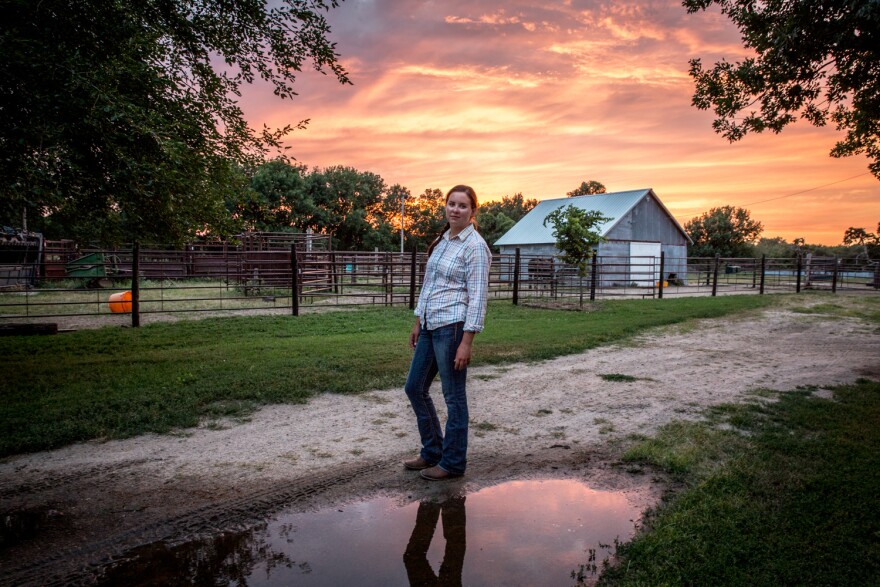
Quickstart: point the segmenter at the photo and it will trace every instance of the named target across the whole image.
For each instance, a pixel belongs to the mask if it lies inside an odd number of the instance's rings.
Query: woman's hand
[[[461,370],[466,369],[470,362],[472,351],[472,344],[475,333],[466,331],[463,334],[462,340],[457,349],[453,365],[455,370]]]
[[[409,340],[411,348],[415,349],[418,339],[420,331],[420,323],[417,321],[411,331]]]

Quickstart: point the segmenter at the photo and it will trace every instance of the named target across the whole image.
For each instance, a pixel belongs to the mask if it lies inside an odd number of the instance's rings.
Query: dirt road
[[[306,510],[382,494],[403,495],[415,501],[438,493],[467,492],[508,480],[532,478],[578,478],[600,489],[653,486],[655,497],[664,487],[649,476],[628,474],[616,464],[621,444],[633,433],[649,434],[673,419],[698,418],[702,409],[716,403],[744,401],[759,389],[790,390],[807,384],[823,395],[825,386],[850,382],[859,377],[880,378],[880,328],[859,320],[776,308],[765,312],[654,331],[627,343],[538,363],[473,368],[468,376],[472,424],[468,475],[450,483],[428,484],[398,464],[418,450],[417,436],[410,409],[401,390],[378,390],[358,396],[325,395],[302,405],[265,407],[245,422],[205,422],[201,428],[166,436],[150,435],[122,441],[84,443],[59,450],[5,459],[0,465],[0,511],[5,527],[0,558],[0,585],[47,585],[86,582],[110,562],[134,548],[160,540],[179,542],[195,536],[250,526],[282,508]]]

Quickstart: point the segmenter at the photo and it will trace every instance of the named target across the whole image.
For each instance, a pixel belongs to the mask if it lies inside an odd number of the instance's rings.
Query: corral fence
[[[205,312],[274,313],[297,315],[303,310],[355,305],[415,306],[427,258],[424,253],[360,252],[331,251],[301,239],[248,247],[191,246],[181,251],[132,247],[124,249],[84,251],[76,260],[64,262],[64,271],[44,259],[42,267],[20,267],[30,279],[0,288],[0,327],[9,322],[32,323],[68,316],[118,317],[137,327],[144,315]],[[522,255],[519,251],[513,255],[494,255],[490,272],[489,299],[510,299],[513,304],[585,301],[620,298],[654,298],[800,292],[806,290],[880,292],[880,265],[871,262],[831,258],[690,258],[593,256],[585,276],[555,257]]]

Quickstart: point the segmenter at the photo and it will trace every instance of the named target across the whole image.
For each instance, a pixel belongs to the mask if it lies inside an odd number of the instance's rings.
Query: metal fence
[[[43,321],[72,316],[115,317],[137,326],[144,315],[205,312],[278,313],[297,315],[303,310],[354,305],[415,306],[426,261],[425,254],[378,252],[342,252],[311,250],[293,243],[286,249],[194,249],[179,251],[138,248],[90,251],[61,268],[22,266],[18,272],[25,277],[17,283],[0,288],[0,323]],[[794,292],[812,290],[880,292],[880,264],[830,258],[690,258],[667,264],[665,257],[593,257],[585,274],[553,257],[516,255],[495,255],[490,272],[489,299],[506,299],[515,304],[584,301],[620,298],[653,298]]]

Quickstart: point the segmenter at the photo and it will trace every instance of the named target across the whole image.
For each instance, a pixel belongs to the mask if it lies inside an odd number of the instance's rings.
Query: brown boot
[[[427,468],[421,471],[420,476],[426,480],[437,481],[460,476],[460,474],[454,474],[450,473],[438,466],[432,466],[434,467]]]
[[[405,468],[411,470],[423,470],[433,466],[419,456],[413,459],[407,460],[403,462]]]

